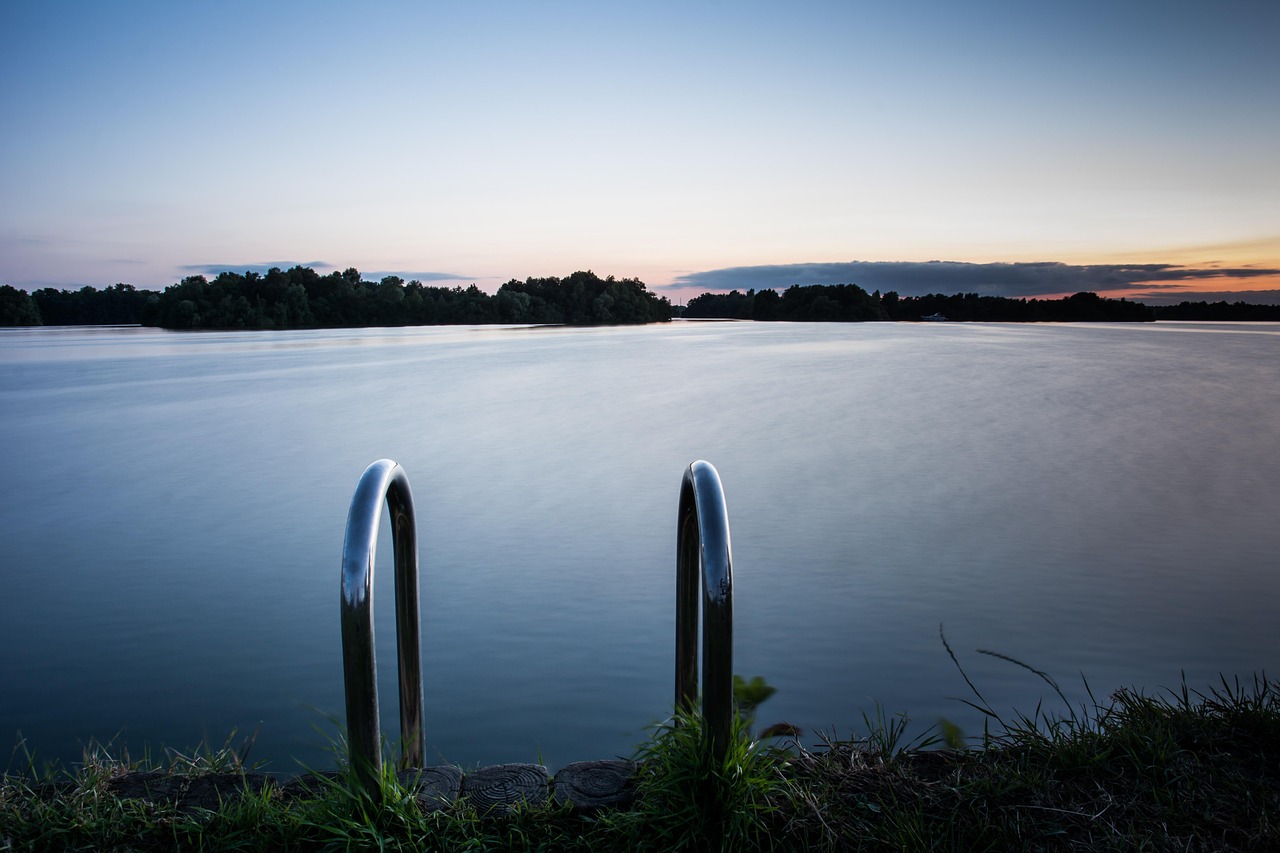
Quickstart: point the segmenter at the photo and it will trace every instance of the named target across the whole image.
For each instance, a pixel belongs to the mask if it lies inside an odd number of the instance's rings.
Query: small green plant
[[[729,747],[722,762],[714,759],[704,722],[699,714],[682,709],[671,719],[659,726],[651,740],[639,748],[638,806],[623,822],[635,831],[632,840],[638,849],[679,850],[728,850],[757,849],[769,846],[769,819],[786,799],[786,769],[790,754],[767,743],[752,738],[747,720],[739,715],[732,723]]]
[[[169,758],[169,772],[176,775],[197,776],[212,773],[240,773],[254,769],[260,765],[248,763],[248,758],[256,741],[259,730],[241,740],[238,746],[234,745],[239,729],[232,729],[221,747],[216,749],[212,748],[206,743],[188,753],[171,748],[164,749]]]
[[[930,728],[908,741],[906,737],[910,724],[910,718],[904,711],[889,715],[881,703],[875,702],[873,719],[863,710],[862,716],[867,732],[862,742],[862,747],[865,754],[882,763],[890,762],[905,752],[927,749],[937,744],[942,740]]]
[[[983,714],[989,722],[993,721],[999,726],[994,734],[986,727],[982,740],[983,747],[997,746],[1011,736],[1020,741],[1040,739],[1048,743],[1087,733],[1095,727],[1103,707],[1097,702],[1087,681],[1081,677],[1090,703],[1077,709],[1073,707],[1058,683],[1047,673],[1009,655],[986,649],[977,649],[979,654],[1005,661],[1030,672],[1046,683],[1061,701],[1066,712],[1045,711],[1042,703],[1038,703],[1031,713],[1016,712],[1007,720],[993,708],[969,678],[947,640],[940,624],[939,635],[945,650],[978,701],[959,699],[965,704]]]

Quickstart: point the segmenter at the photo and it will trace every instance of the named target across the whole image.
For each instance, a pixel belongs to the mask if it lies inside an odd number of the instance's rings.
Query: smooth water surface
[[[673,701],[675,507],[684,466],[703,457],[720,470],[731,519],[736,579],[736,670],[778,686],[759,718],[849,734],[877,701],[926,725],[944,716],[977,735],[981,717],[953,697],[972,698],[938,638],[940,622],[973,682],[997,708],[1030,710],[1047,689],[1034,675],[975,649],[1008,653],[1054,675],[1074,701],[1084,698],[1080,671],[1100,698],[1119,687],[1207,686],[1218,677],[1276,668],[1280,642],[1280,324],[1023,325],[975,324],[776,324],[679,322],[639,328],[441,328],[184,334],[129,327],[0,331],[0,736],[24,739],[38,759],[76,760],[87,738],[115,739],[133,754],[258,733],[252,755],[280,773],[327,765],[343,705],[338,615],[339,566],[347,507],[362,469],[381,456],[400,461],[412,482],[419,517],[427,758],[467,764],[541,760],[550,766],[628,753]],[[384,522],[376,594],[384,733],[397,733],[391,547]]]

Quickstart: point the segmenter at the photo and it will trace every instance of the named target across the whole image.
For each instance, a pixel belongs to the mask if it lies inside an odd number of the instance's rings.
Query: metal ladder
[[[424,767],[418,560],[415,510],[405,469],[389,458],[372,462],[359,479],[349,510],[343,549],[341,585],[341,627],[349,759],[363,789],[376,798],[382,769],[373,615],[373,576],[382,502],[386,501],[393,530],[397,648],[401,738],[400,770]],[[715,759],[723,760],[729,742],[733,710],[732,657],[733,574],[728,518],[720,477],[711,463],[696,460],[684,471],[680,491],[677,520],[675,706],[696,711],[698,679],[698,588],[702,589],[702,711]]]

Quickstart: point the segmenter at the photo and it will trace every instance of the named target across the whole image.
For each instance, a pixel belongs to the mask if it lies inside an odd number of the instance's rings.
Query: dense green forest
[[[45,325],[87,325],[132,324],[138,323],[142,308],[147,299],[155,296],[155,292],[135,289],[132,285],[120,283],[97,291],[91,287],[84,287],[77,291],[64,291],[46,288],[35,291],[32,298]]]
[[[310,268],[298,266],[284,272],[275,267],[265,274],[223,272],[210,282],[201,275],[187,278],[143,304],[141,324],[180,329],[211,328],[298,328],[511,323],[572,325],[658,322],[672,319],[669,300],[649,292],[639,279],[601,278],[591,272],[576,272],[565,278],[531,278],[506,282],[493,297],[476,287],[434,287],[388,275],[377,282],[364,281],[355,268],[322,276]]]
[[[37,290],[30,294],[7,285],[0,286],[0,326],[81,325],[138,324],[142,305],[153,292],[135,290],[131,285],[118,284],[100,291],[87,286],[77,291],[56,290],[51,288]]]
[[[298,266],[285,271],[273,267],[267,274],[223,272],[211,281],[202,276],[191,276],[157,294],[121,283],[98,292],[89,286],[76,291],[39,290],[31,294],[6,286],[0,289],[0,325],[60,325],[133,323],[177,329],[265,329],[463,324],[610,324],[670,321],[673,311],[668,300],[649,292],[639,279],[601,278],[591,272],[576,272],[565,278],[532,278],[508,281],[492,296],[475,287],[432,287],[390,275],[376,282],[364,281],[355,268],[322,276],[309,267]]]
[[[30,295],[23,291],[4,284],[0,289],[0,326],[33,326],[42,325],[41,315]]]
[[[45,288],[34,291],[30,294],[7,285],[0,286],[0,326],[139,324],[143,306],[148,299],[157,296],[153,291],[137,290],[131,285],[121,283],[100,290],[87,286],[74,291]]]
[[[189,277],[159,293],[120,283],[101,290],[86,286],[74,291],[45,288],[29,293],[6,285],[0,286],[0,326],[111,324],[142,324],[177,329],[296,328],[466,324],[572,324],[645,323],[672,319],[673,307],[636,279],[601,278],[591,272],[576,272],[565,278],[531,278],[507,281],[493,297],[476,287],[434,287],[388,275],[377,282],[365,281],[354,268],[321,276],[311,268],[298,266],[285,271],[274,267],[265,274],[223,272],[211,281],[202,276]],[[1154,306],[1082,292],[1062,299],[1018,299],[970,293],[900,297],[896,292],[868,293],[856,284],[792,286],[780,293],[774,290],[700,294],[683,309],[684,318],[820,321],[917,320],[937,313],[953,321],[1025,322],[1190,320],[1207,321],[1280,321],[1280,305],[1187,301],[1171,306]]]

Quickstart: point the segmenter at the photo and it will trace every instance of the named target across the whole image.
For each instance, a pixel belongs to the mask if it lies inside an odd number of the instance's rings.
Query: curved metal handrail
[[[393,531],[398,672],[401,734],[401,770],[424,765],[423,720],[420,649],[419,580],[415,514],[410,486],[404,469],[392,460],[381,459],[368,466],[359,480],[349,510],[343,549],[341,587],[341,628],[350,761],[367,792],[377,795],[382,765],[379,722],[373,614],[373,578],[382,500],[385,496]]]
[[[703,718],[709,733],[715,759],[723,760],[729,743],[733,710],[732,659],[733,576],[728,517],[720,478],[712,464],[701,460],[693,462],[684,473],[679,499],[677,533],[676,636],[675,699],[677,707],[696,709],[698,670],[696,644],[698,629],[698,588],[700,575],[702,591],[702,692]]]

